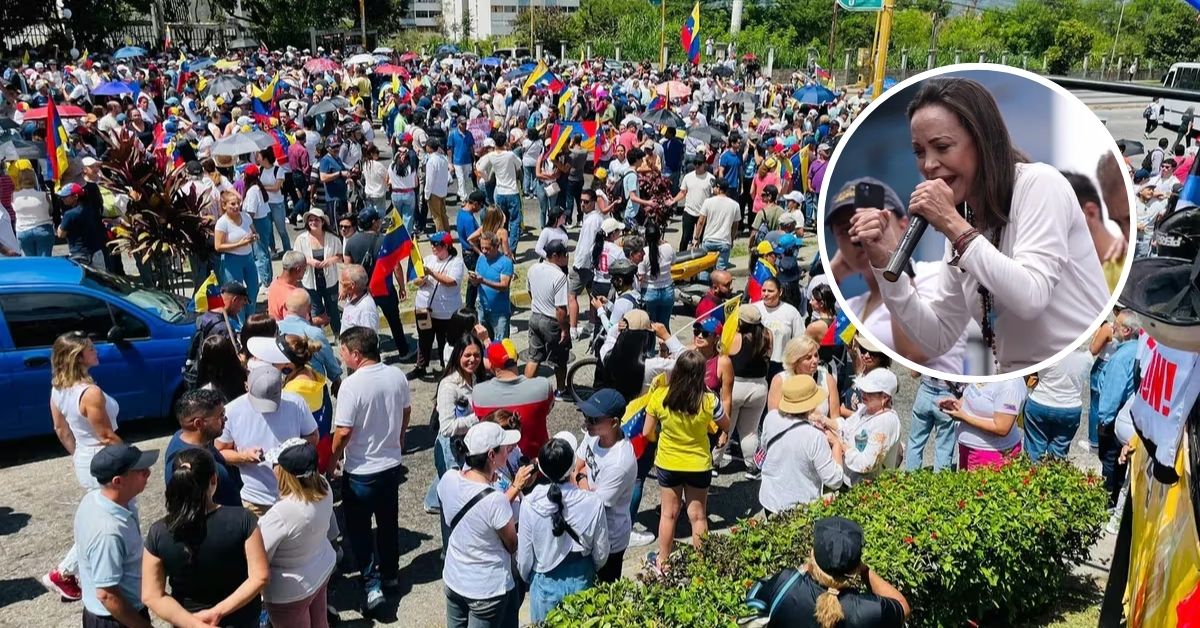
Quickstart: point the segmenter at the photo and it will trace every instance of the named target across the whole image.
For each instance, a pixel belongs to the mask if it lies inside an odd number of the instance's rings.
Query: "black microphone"
[[[882,273],[885,279],[890,282],[896,282],[899,277],[909,264],[912,255],[917,244],[920,240],[928,226],[927,220],[920,216],[913,215],[910,219],[908,226],[896,250],[893,254],[886,268]]]

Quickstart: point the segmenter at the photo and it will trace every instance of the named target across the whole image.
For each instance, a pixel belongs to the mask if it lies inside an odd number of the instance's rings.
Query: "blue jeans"
[[[509,337],[510,325],[510,312],[497,312],[484,308],[480,310],[480,321],[487,329],[493,341],[499,342]]]
[[[905,465],[906,470],[913,471],[921,468],[923,460],[923,451],[931,433],[936,430],[934,471],[951,470],[957,436],[953,419],[937,407],[937,400],[951,395],[922,381],[918,389],[913,402],[913,413],[907,447]]]
[[[265,217],[253,219],[253,227],[260,238],[253,244],[253,255],[260,285],[270,285],[272,278],[272,268],[269,247],[273,239],[271,215]]]
[[[411,238],[415,231],[414,214],[416,207],[416,196],[414,191],[392,193],[391,197],[392,203],[399,213],[408,232]],[[381,213],[381,216],[386,214]]]
[[[731,245],[726,243],[714,241],[703,241],[701,247],[707,251],[719,253],[715,268],[719,270],[724,270],[730,267],[729,261]],[[698,274],[698,281],[702,283],[708,283],[710,278],[710,273],[706,271]]]
[[[531,622],[538,623],[544,621],[549,613],[567,596],[588,589],[595,583],[596,573],[592,558],[573,552],[547,573],[533,572],[530,583],[529,596],[531,604]]]
[[[534,166],[523,166],[523,190],[525,194],[532,195],[535,188],[536,179]]]
[[[510,250],[516,252],[523,222],[523,215],[521,204],[521,200],[519,194],[495,194],[495,205],[504,212],[508,217],[509,242],[508,242]]]
[[[377,579],[393,579],[397,577],[399,568],[398,521],[398,494],[400,483],[400,465],[380,472],[366,475],[346,474],[343,479],[343,501],[346,523],[346,535],[352,549],[356,563],[366,582]],[[372,536],[372,518],[378,532]]]
[[[309,294],[311,303],[313,317],[321,316],[323,314],[328,314],[330,319],[330,326],[336,336],[340,331],[340,312],[337,305],[337,293],[338,287],[326,287],[323,291],[310,289],[306,289]]]
[[[449,438],[440,434],[435,438],[434,449],[434,458],[436,474],[427,492],[424,505],[426,509],[440,508],[440,500],[437,493],[437,487],[442,476],[448,471],[461,468],[461,463],[453,453]],[[446,546],[450,530],[444,518],[439,517],[443,550]]]
[[[661,323],[669,328],[675,300],[674,286],[660,288],[648,288],[645,293],[644,301],[645,308],[651,321]]]
[[[1089,389],[1088,439],[1093,448],[1098,446],[1099,442],[1098,421],[1098,417],[1102,370],[1107,361],[1096,360],[1090,372]]]
[[[55,236],[52,225],[46,224],[16,233],[23,256],[30,257],[39,256],[48,257],[52,256],[52,251],[55,240]]]
[[[269,203],[270,209],[270,217],[275,230],[278,232],[283,251],[291,251],[291,245],[290,238],[288,234],[286,211],[287,206],[286,201],[278,203]],[[274,245],[273,238],[268,243],[272,248]]]
[[[1025,424],[1025,451],[1034,463],[1044,456],[1066,459],[1070,448],[1071,440],[1078,429],[1082,413],[1082,406],[1066,408],[1047,406],[1027,398],[1024,408]]]
[[[364,197],[364,209],[373,209],[381,216],[385,216],[390,209],[389,204],[389,200],[386,196],[376,198],[368,197]]]
[[[539,227],[544,228],[548,218],[548,214],[551,204],[556,200],[546,195],[545,184],[539,180],[535,180],[533,192],[537,199],[539,204]]]
[[[255,259],[253,254],[241,255],[230,253],[221,253],[220,258],[219,271],[221,283],[233,281],[239,282],[246,286],[247,294],[251,296],[246,306],[238,316],[240,321],[244,322],[247,317],[255,312],[259,287],[258,276],[255,270]]]

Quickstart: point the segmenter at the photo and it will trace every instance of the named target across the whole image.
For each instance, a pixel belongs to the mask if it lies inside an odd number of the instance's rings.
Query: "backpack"
[[[198,378],[198,363],[201,346],[208,337],[217,333],[217,327],[223,324],[222,319],[209,319],[198,327],[191,338],[182,370],[184,382],[188,390],[194,389]]]
[[[1166,156],[1162,148],[1155,148],[1146,154],[1141,165],[1141,169],[1148,171],[1153,171],[1153,156],[1156,152],[1164,156]],[[1162,158],[1160,156],[1160,164]]]
[[[620,220],[624,220],[625,209],[629,200],[625,194],[624,187],[624,183],[627,177],[631,175],[636,177],[637,173],[632,170],[622,173],[621,177],[608,181],[605,191],[610,200],[610,214]]]
[[[1142,118],[1147,120],[1151,118],[1153,114],[1153,104],[1146,106],[1142,113]]]

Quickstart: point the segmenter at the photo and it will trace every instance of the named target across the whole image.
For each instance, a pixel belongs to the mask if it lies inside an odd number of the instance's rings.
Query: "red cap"
[[[248,164],[243,171],[244,175],[258,176],[260,174],[260,170],[256,164]]]
[[[489,345],[487,349],[486,356],[492,368],[502,368],[511,364],[515,364],[517,359],[516,353],[512,346],[510,341],[505,340],[498,342],[494,342]]]
[[[403,143],[411,143],[412,141],[412,135],[409,133],[404,133],[401,139]]]

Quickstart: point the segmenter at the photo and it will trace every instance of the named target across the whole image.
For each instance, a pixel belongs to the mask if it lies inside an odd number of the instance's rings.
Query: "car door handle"
[[[26,367],[32,368],[48,366],[50,363],[50,358],[43,356],[32,356],[24,359],[24,363]]]

